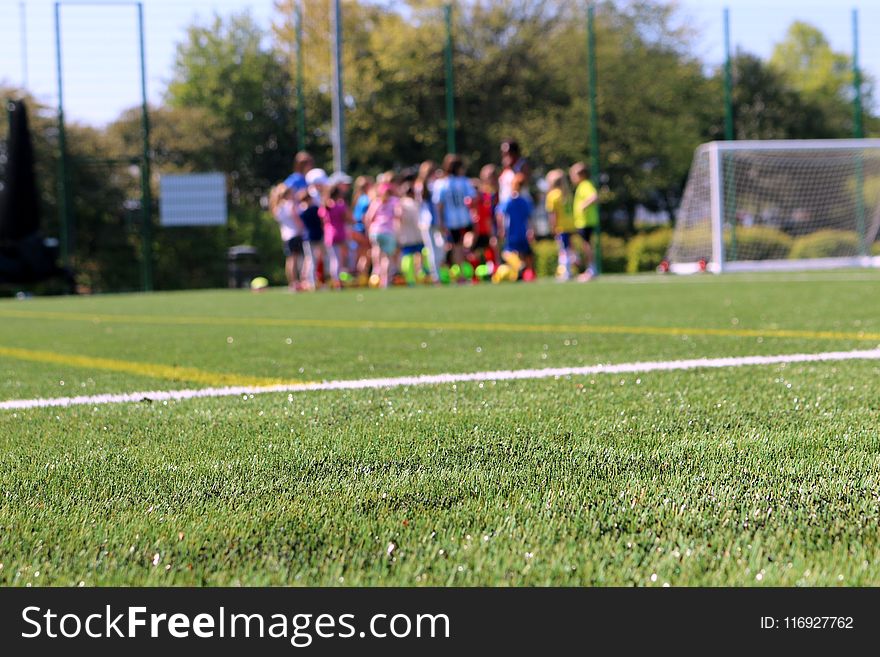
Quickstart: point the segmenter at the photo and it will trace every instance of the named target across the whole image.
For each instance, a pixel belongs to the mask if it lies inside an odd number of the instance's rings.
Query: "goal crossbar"
[[[792,140],[754,140],[720,141],[708,142],[699,146],[698,150],[716,148],[720,151],[775,151],[788,150],[792,151],[805,150],[843,150],[880,149],[880,139],[814,139]]]

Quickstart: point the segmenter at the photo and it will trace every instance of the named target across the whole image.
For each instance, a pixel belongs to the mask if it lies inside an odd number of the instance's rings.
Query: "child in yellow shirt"
[[[577,280],[586,281],[591,279],[595,274],[593,263],[593,249],[591,245],[592,234],[599,229],[598,194],[596,189],[589,179],[589,171],[585,163],[579,162],[571,166],[569,173],[571,181],[575,188],[573,203],[574,226],[583,240],[586,270]]]
[[[554,169],[548,173],[546,178],[548,190],[545,200],[545,205],[551,229],[557,240],[559,249],[557,273],[557,281],[568,281],[571,276],[571,270],[576,261],[576,257],[572,247],[571,237],[576,231],[573,212],[573,201],[570,189],[567,183],[565,171],[559,169]]]

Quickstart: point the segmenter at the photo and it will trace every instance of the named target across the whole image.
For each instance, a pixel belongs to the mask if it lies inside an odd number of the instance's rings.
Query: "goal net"
[[[667,257],[672,272],[772,270],[880,266],[880,139],[855,140],[795,140],[714,142],[697,147]]]

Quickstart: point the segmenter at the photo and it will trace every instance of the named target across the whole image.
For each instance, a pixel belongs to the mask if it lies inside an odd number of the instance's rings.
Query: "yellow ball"
[[[492,283],[497,284],[510,279],[510,275],[515,272],[509,265],[505,264],[500,264],[496,269],[492,276]]]
[[[377,288],[380,286],[381,280],[380,276],[377,274],[372,274],[369,278],[369,283],[370,287]]]
[[[259,291],[264,289],[268,287],[269,283],[268,279],[264,277],[256,277],[251,281],[250,285],[251,289],[255,291]]]
[[[517,253],[509,251],[502,252],[502,258],[506,264],[507,264],[517,272],[522,268],[523,263],[521,259]]]

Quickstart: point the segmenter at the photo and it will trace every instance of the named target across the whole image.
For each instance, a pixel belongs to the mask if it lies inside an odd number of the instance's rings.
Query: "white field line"
[[[710,274],[677,276],[673,275],[659,275],[655,273],[645,273],[633,275],[606,275],[593,280],[606,285],[675,284],[690,284],[739,283],[797,283],[840,282],[880,282],[880,275],[875,270],[865,271],[830,273],[815,270],[811,272],[727,272],[723,275]]]
[[[708,368],[713,369],[757,365],[858,360],[880,360],[880,348],[869,350],[842,351],[805,354],[785,354],[781,355],[709,358],[669,361],[653,361],[574,367],[491,371],[468,373],[447,373],[443,374],[285,384],[262,386],[244,386],[105,394],[85,396],[11,400],[0,402],[0,410],[127,403],[149,401],[164,401],[288,392],[373,389],[472,382],[523,380],[604,374],[643,373],[658,371],[676,371]]]

